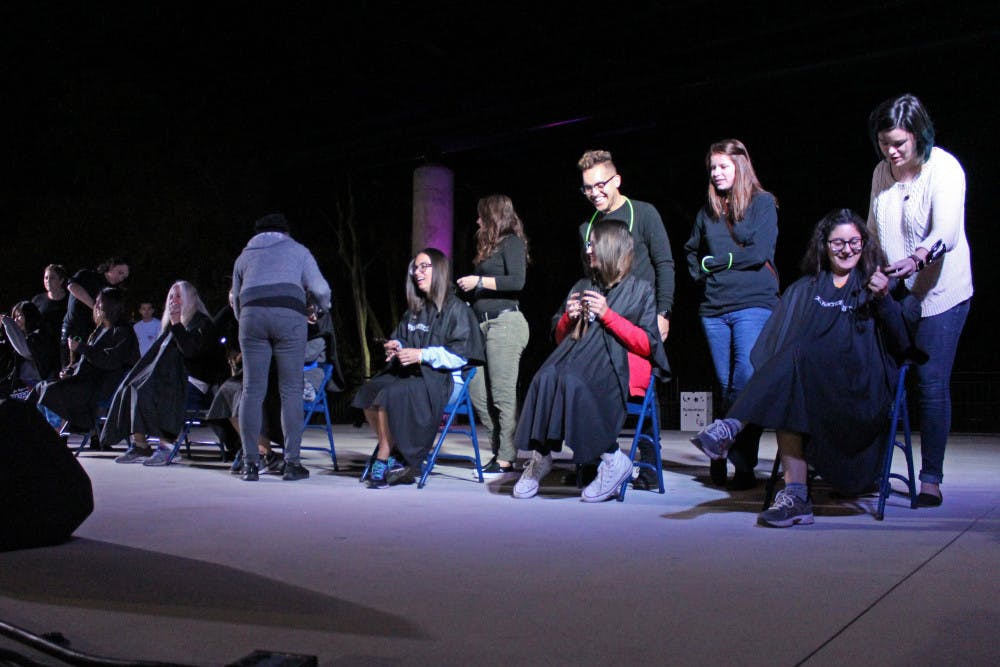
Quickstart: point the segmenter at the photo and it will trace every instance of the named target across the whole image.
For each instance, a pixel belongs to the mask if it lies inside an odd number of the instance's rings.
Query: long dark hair
[[[605,292],[626,277],[631,269],[634,253],[634,242],[627,224],[623,221],[615,219],[603,219],[593,225],[591,229],[590,248],[593,255],[597,260],[597,267],[591,268],[592,278],[595,284],[594,288]],[[578,320],[571,335],[572,339],[580,339],[589,328],[589,316],[585,310]]]
[[[440,311],[450,288],[450,262],[443,252],[436,248],[428,247],[418,251],[411,260],[408,267],[406,285],[406,292],[408,308],[412,314],[420,313],[427,302],[432,302]],[[423,294],[417,287],[415,278],[413,274],[416,258],[420,254],[425,254],[430,258],[432,265],[432,280],[428,294]]]
[[[868,120],[870,138],[880,159],[886,159],[879,145],[878,134],[898,128],[905,130],[914,136],[917,151],[921,156],[921,161],[926,162],[930,157],[935,138],[935,130],[928,112],[919,99],[911,94],[904,94],[881,102],[871,113]]]
[[[477,211],[482,224],[475,234],[477,253],[473,263],[478,264],[496,252],[498,246],[503,239],[512,234],[522,239],[525,244],[527,258],[530,262],[530,254],[527,250],[528,240],[523,229],[523,224],[515,210],[512,201],[508,196],[501,194],[493,194],[478,200]]]
[[[816,276],[822,271],[830,271],[830,265],[827,249],[827,238],[834,228],[841,225],[854,225],[863,243],[860,259],[854,270],[865,278],[871,276],[886,260],[877,239],[870,234],[864,220],[855,212],[846,208],[832,211],[822,218],[817,224],[812,235],[810,243],[802,259],[800,267],[804,275]]]
[[[121,289],[113,287],[106,287],[101,290],[98,295],[101,299],[104,319],[108,321],[111,326],[119,326],[127,324],[127,311],[125,303],[124,293]]]
[[[35,304],[30,301],[20,301],[13,306],[11,312],[11,317],[15,317],[19,313],[24,317],[25,333],[29,334],[39,329],[43,324],[43,318],[39,310]]]

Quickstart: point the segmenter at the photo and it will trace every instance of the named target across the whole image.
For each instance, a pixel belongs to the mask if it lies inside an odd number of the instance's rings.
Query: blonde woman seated
[[[632,276],[633,239],[625,222],[606,219],[594,224],[586,249],[592,275],[577,282],[570,291],[555,331],[558,345],[531,381],[513,440],[519,450],[532,450],[532,457],[512,491],[515,498],[530,498],[538,494],[539,484],[552,468],[552,452],[560,452],[564,442],[573,449],[573,461],[582,465],[601,458],[596,479],[581,492],[583,502],[600,502],[616,495],[621,483],[631,476],[633,463],[619,448],[617,440],[626,416],[626,404],[631,396],[642,396],[649,384],[653,364],[666,373],[668,369],[657,324],[655,297],[651,285]]]
[[[124,454],[114,460],[118,463],[142,463],[148,466],[168,465],[175,441],[183,428],[187,411],[206,409],[211,401],[211,388],[219,383],[225,364],[222,347],[213,322],[193,285],[185,281],[177,281],[171,286],[166,299],[160,336],[125,378],[115,393],[101,437],[102,445],[109,446],[131,435],[133,443]],[[154,451],[148,441],[149,436],[159,438],[158,448]]]

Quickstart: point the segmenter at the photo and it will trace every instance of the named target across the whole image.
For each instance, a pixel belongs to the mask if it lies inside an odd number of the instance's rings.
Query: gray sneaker
[[[757,521],[758,525],[770,527],[787,527],[797,524],[809,525],[814,523],[813,509],[812,502],[800,500],[782,489],[776,495],[772,505],[769,509],[760,513]]]
[[[593,481],[582,490],[581,497],[582,502],[600,502],[617,495],[622,483],[631,477],[633,470],[632,460],[619,449],[612,453],[601,454],[602,461],[598,467],[597,475]]]
[[[716,420],[689,440],[710,458],[714,460],[725,459],[729,450],[741,428],[740,422],[734,419]]]
[[[151,448],[140,448],[134,445],[129,447],[125,453],[114,459],[114,463],[127,464],[142,464],[152,453]]]
[[[166,466],[171,463],[172,455],[172,447],[165,449],[159,446],[153,454],[142,462],[144,466],[149,466],[153,467]]]
[[[551,455],[541,455],[538,451],[533,451],[531,459],[525,467],[519,480],[515,483],[512,494],[514,498],[525,499],[533,497],[538,493],[540,481],[551,471],[552,465]]]

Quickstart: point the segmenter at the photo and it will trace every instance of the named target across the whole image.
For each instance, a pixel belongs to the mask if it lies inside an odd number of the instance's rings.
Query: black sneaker
[[[310,474],[308,469],[296,462],[284,462],[282,479],[286,481],[294,481],[308,478]]]
[[[245,481],[258,481],[259,477],[259,472],[257,464],[246,462],[242,469],[241,479]]]
[[[659,481],[655,471],[645,468],[640,467],[636,476],[632,482],[633,488],[637,490],[659,490]]]
[[[262,459],[262,473],[269,475],[283,475],[285,472],[285,463],[282,455],[272,452],[265,455]]]
[[[390,458],[391,463],[387,468],[385,475],[387,485],[405,484],[409,484],[415,481],[410,467],[399,461]]]
[[[488,476],[496,477],[516,472],[512,464],[506,467],[501,466],[495,457],[487,465],[482,468],[483,477]]]

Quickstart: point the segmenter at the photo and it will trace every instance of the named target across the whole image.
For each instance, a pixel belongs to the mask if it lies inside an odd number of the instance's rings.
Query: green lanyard
[[[628,197],[625,197],[625,201],[629,209],[629,218],[628,225],[629,231],[631,234],[634,220],[634,209],[632,203]],[[589,239],[592,226],[596,219],[596,218],[601,211],[595,210],[588,224],[583,242],[586,243]]]

